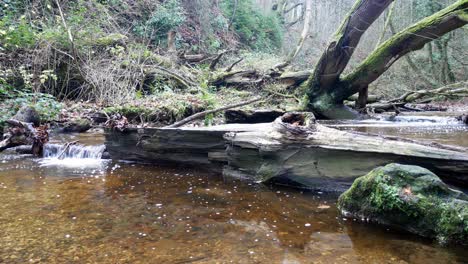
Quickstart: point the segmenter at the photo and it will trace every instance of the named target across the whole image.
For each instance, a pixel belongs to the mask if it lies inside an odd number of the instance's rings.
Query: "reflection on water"
[[[459,248],[441,248],[417,237],[399,234],[382,228],[346,221],[339,216],[335,205],[336,197],[316,192],[312,193],[229,180],[192,169],[182,168],[162,168],[120,163],[110,163],[102,170],[38,166],[37,160],[0,156],[7,161],[0,166],[0,262],[9,263],[234,263],[461,263],[468,258],[468,253]]]

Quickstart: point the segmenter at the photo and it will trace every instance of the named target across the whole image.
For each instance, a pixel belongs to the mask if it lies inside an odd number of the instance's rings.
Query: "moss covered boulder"
[[[451,243],[468,244],[468,196],[461,192],[451,189],[432,172],[422,167],[397,164],[391,164],[375,169],[366,175],[356,179],[351,188],[339,197],[338,206],[344,216],[391,226],[398,229],[402,229],[425,237],[434,238],[443,243]]]

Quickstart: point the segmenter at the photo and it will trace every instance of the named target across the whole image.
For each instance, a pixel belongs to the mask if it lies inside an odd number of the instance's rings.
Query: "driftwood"
[[[202,127],[127,129],[122,132],[110,129],[106,135],[106,147],[112,159],[122,159],[140,162],[188,164],[216,170],[227,176],[239,177],[261,182],[272,180],[299,184],[309,188],[333,190],[347,188],[354,179],[367,173],[375,167],[394,162],[417,165],[430,169],[445,179],[461,185],[468,185],[468,151],[464,148],[416,141],[393,137],[385,137],[361,133],[341,131],[315,123],[312,114],[289,113],[272,123],[252,124],[233,124],[209,127]]]
[[[211,110],[209,110],[197,113],[177,122],[171,125],[167,126],[167,128],[176,128],[193,121],[199,119],[204,118],[206,115],[234,108],[250,104],[259,101],[263,98],[259,97],[254,99],[247,101],[235,104],[229,105],[219,108]]]
[[[296,87],[302,83],[307,80],[311,73],[311,71],[289,72],[280,73],[276,71],[272,71],[268,73],[262,73],[255,70],[242,70],[234,71],[226,70],[226,72],[221,73],[217,75],[210,81],[210,85],[217,86],[231,86],[244,87],[257,86],[263,84],[267,82],[272,82],[289,87]]]
[[[3,139],[0,143],[0,152],[5,150],[11,148],[23,145],[31,145],[32,150],[32,154],[36,156],[41,156],[43,153],[43,148],[44,144],[48,142],[48,138],[47,126],[42,126],[34,127],[32,123],[28,123],[19,121],[17,120],[12,119],[5,121],[9,127],[8,132],[5,134]]]

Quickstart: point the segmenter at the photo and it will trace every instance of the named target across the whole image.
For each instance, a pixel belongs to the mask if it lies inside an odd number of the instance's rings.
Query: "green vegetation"
[[[240,41],[255,50],[264,51],[270,51],[275,49],[281,47],[282,43],[283,31],[280,20],[276,14],[272,13],[268,15],[262,14],[259,10],[254,7],[252,0],[239,0],[236,5],[235,1],[225,0],[221,2],[224,15],[230,19],[233,27],[236,32],[240,37]],[[235,8],[235,16],[233,16]]]
[[[175,30],[184,23],[186,19],[184,10],[179,0],[169,0],[157,5],[152,13],[145,20],[140,22],[133,30],[139,36],[147,38],[153,41],[158,42],[165,41],[167,37],[168,31]]]
[[[175,0],[141,1],[120,0],[32,1],[0,0],[0,107],[25,94],[40,99],[44,94],[52,96],[59,101],[76,102],[83,101],[96,104],[100,110],[107,108],[124,108],[139,104],[151,105],[155,97],[166,101],[166,93],[171,93],[182,98],[193,96],[204,102],[201,108],[186,102],[168,101],[168,120],[178,119],[195,109],[212,109],[244,99],[238,96],[231,101],[220,100],[225,90],[242,90],[251,96],[262,95],[271,99],[267,104],[279,108],[297,109],[303,106],[326,116],[348,117],[346,110],[339,101],[358,89],[355,83],[325,87],[317,86],[318,94],[307,92],[306,78],[281,80],[281,73],[294,75],[299,72],[308,72],[318,60],[323,49],[324,40],[315,39],[320,34],[331,36],[315,21],[311,22],[316,32],[310,32],[309,47],[305,46],[298,57],[302,65],[293,63],[283,70],[275,67],[285,61],[285,55],[295,48],[304,19],[304,9],[290,1],[278,1],[281,5],[266,4],[262,6],[255,0],[221,1],[208,0],[190,1]],[[413,65],[428,76],[437,76],[430,82],[438,85],[447,84],[462,80],[466,75],[454,61],[456,48],[451,46],[452,42],[460,42],[461,37],[450,34],[435,42],[429,53],[415,56]],[[388,67],[388,50],[377,49],[373,56],[363,60],[360,74],[344,76],[336,80],[353,81],[366,86],[370,79],[377,79]],[[446,7],[442,4],[431,4],[427,1],[419,0],[413,2],[417,20]],[[381,64],[377,73],[367,71],[368,65]],[[205,125],[216,123],[216,116],[207,115]],[[420,34],[404,34],[410,43]],[[399,88],[393,94],[405,93],[407,88]],[[300,104],[299,98],[306,98],[312,102]],[[342,60],[337,57],[340,65],[346,64],[348,59]],[[443,69],[439,77],[435,73],[437,68]],[[331,65],[322,68],[333,72]],[[458,9],[466,4],[459,0]],[[337,58],[329,58],[328,62],[332,64]],[[408,70],[404,69],[398,75],[406,74]],[[368,54],[359,54],[361,59]],[[423,63],[429,58],[432,63]],[[342,7],[347,12],[350,7]]]
[[[40,93],[28,93],[21,91],[8,91],[8,98],[1,103],[2,107],[0,109],[0,127],[4,126],[4,121],[7,120],[16,114],[17,111],[24,106],[33,106],[40,115],[42,121],[45,122],[56,120],[63,106],[60,102],[59,102],[52,96],[48,94]],[[0,94],[2,89],[0,84]]]

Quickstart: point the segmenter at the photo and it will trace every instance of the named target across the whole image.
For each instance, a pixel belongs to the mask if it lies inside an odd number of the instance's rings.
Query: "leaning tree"
[[[380,45],[355,69],[350,73],[344,76],[342,74],[349,62],[362,36],[370,26],[385,10],[394,0],[357,0],[353,7],[325,49],[313,71],[305,83],[306,89],[306,104],[308,109],[325,118],[336,119],[348,119],[357,117],[358,113],[345,106],[342,101],[359,91],[366,91],[368,86],[387,70],[394,62],[408,53],[422,48],[427,43],[453,30],[461,27],[468,23],[468,0],[459,0],[446,8],[423,19],[396,34]]]

